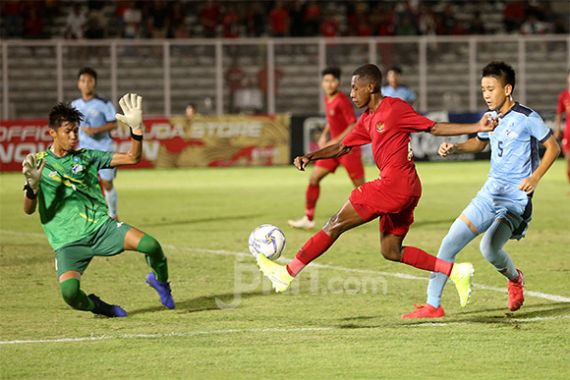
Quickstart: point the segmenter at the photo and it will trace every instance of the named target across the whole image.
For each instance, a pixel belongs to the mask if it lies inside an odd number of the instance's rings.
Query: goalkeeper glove
[[[143,129],[142,104],[142,97],[134,93],[130,93],[125,95],[119,100],[119,104],[123,112],[123,115],[119,114],[116,114],[116,118],[125,124],[129,126],[134,133],[138,135],[142,135]]]
[[[22,172],[25,177],[26,185],[30,187],[36,195],[38,191],[41,178],[41,173],[45,165],[45,160],[38,161],[35,154],[31,153],[26,156],[26,157],[22,163]]]

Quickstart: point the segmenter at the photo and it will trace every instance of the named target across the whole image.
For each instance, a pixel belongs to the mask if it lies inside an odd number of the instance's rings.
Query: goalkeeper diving
[[[131,128],[131,147],[127,153],[117,153],[77,148],[79,141],[78,127],[84,115],[68,104],[59,103],[52,108],[49,115],[49,133],[53,141],[46,151],[27,155],[22,165],[25,178],[23,207],[26,214],[33,214],[38,207],[42,226],[55,253],[55,266],[62,296],[66,303],[75,309],[109,317],[127,317],[127,312],[118,305],[106,303],[94,294],[86,295],[80,287],[81,277],[94,256],[114,256],[126,250],[141,252],[152,270],[146,277],[146,283],[156,290],[163,305],[169,309],[175,308],[168,279],[168,269],[167,260],[158,241],[149,235],[123,222],[115,221],[108,216],[107,205],[99,184],[98,170],[136,164],[141,161],[144,129],[142,110],[142,97],[135,94],[125,94],[119,102],[124,115],[117,114],[116,118]]]

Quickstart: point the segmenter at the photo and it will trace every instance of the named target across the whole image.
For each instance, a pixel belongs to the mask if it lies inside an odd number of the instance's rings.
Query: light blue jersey
[[[383,96],[387,96],[392,97],[399,98],[409,103],[413,103],[416,99],[416,95],[415,92],[405,85],[401,85],[396,88],[394,88],[388,85],[389,86],[383,86],[381,90]]]
[[[85,101],[82,97],[72,101],[71,105],[78,110],[84,115],[84,120],[80,123],[79,134],[79,144],[80,148],[84,148],[102,151],[113,151],[113,141],[109,132],[104,132],[91,136],[83,132],[83,127],[99,127],[110,122],[116,122],[115,116],[116,112],[115,108],[111,101],[98,97]]]
[[[478,139],[490,142],[491,152],[491,168],[489,174],[490,178],[502,183],[506,183],[518,186],[522,180],[529,177],[536,169],[540,162],[538,142],[544,143],[552,133],[538,113],[516,102],[513,107],[503,116],[493,132],[481,132],[476,135]]]
[[[531,175],[536,169],[540,162],[538,142],[544,143],[552,134],[551,130],[546,126],[538,113],[522,105],[516,103],[501,119],[493,132],[481,132],[476,135],[478,139],[490,142],[491,150],[491,167],[487,181],[470,204],[463,212],[475,226],[480,233],[486,230],[496,218],[503,218],[510,223],[514,239],[524,236],[532,211],[530,196],[519,188],[521,181]]]

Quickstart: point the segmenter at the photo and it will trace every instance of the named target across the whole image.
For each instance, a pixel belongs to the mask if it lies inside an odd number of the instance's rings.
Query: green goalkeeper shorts
[[[58,278],[64,273],[68,271],[76,271],[82,274],[87,267],[94,256],[114,256],[124,251],[124,243],[126,234],[132,227],[128,224],[110,219],[107,220],[100,228],[91,235],[62,247],[55,252],[55,267]]]

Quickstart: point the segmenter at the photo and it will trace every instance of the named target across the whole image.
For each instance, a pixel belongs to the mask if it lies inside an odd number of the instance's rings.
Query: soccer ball
[[[249,249],[252,255],[256,257],[260,254],[262,254],[271,260],[277,260],[280,256],[285,246],[286,240],[283,231],[277,227],[269,224],[263,224],[252,231],[249,237]]]

